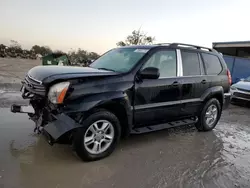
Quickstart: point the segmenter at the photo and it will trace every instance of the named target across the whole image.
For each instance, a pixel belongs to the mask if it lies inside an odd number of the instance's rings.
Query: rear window
[[[202,55],[204,62],[207,74],[210,75],[218,75],[222,70],[222,66],[218,57],[214,55],[205,53],[202,53]]]

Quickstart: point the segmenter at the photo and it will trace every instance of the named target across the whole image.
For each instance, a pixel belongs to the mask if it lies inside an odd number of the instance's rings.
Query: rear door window
[[[201,75],[201,69],[200,64],[199,57],[198,53],[192,52],[183,51],[181,52],[183,67],[183,76],[188,76]]]
[[[202,55],[204,62],[205,68],[208,75],[218,75],[222,70],[222,66],[218,57],[214,55],[205,53],[202,53]]]

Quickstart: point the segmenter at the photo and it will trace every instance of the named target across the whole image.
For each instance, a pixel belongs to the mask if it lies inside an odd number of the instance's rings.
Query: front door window
[[[176,51],[174,50],[161,50],[163,51],[158,51],[151,56],[145,64],[144,63],[143,69],[147,67],[155,67],[159,69],[160,73],[160,78],[176,77],[177,75],[177,64]]]

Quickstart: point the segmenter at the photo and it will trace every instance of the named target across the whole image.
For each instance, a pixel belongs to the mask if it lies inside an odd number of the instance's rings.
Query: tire
[[[118,119],[114,114],[110,112],[105,110],[99,109],[90,114],[87,119],[85,119],[82,123],[83,127],[78,129],[75,133],[73,139],[73,143],[74,149],[77,155],[84,161],[92,161],[99,160],[108,156],[114,151],[120,139],[121,135],[121,128],[120,123]],[[111,124],[109,129],[110,133],[108,132],[110,135],[95,137],[93,132],[96,132],[96,126],[92,125],[96,122],[100,129],[100,126],[101,128],[103,122]],[[108,147],[103,151],[99,153],[93,153],[93,151],[97,152],[98,148],[94,149],[94,145],[96,145],[96,143],[101,143],[103,147],[107,142]],[[113,137],[112,141],[108,142],[104,141],[106,138],[106,136],[110,136],[111,134]],[[87,136],[88,138],[93,137],[97,139],[94,142],[93,141],[87,142]],[[101,145],[98,144],[99,151],[100,151]],[[89,145],[88,146],[86,145],[91,142],[93,142]],[[91,150],[92,145],[93,146],[93,150]],[[95,133],[98,134],[100,133]]]
[[[220,102],[215,98],[211,98],[213,99],[208,100],[203,107],[200,116],[199,114],[199,119],[197,123],[195,124],[196,128],[200,131],[210,131],[215,128],[221,116],[222,109],[221,106]],[[212,121],[210,125],[207,121],[206,114],[209,108],[212,109],[210,108],[215,109],[212,107],[216,107],[217,109],[217,114],[216,118],[211,118],[215,120],[214,121],[210,120]]]

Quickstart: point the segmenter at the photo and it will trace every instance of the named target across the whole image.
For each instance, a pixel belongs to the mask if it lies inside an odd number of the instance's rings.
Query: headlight
[[[232,90],[236,90],[238,89],[234,86],[231,86],[230,89]]]
[[[51,87],[49,90],[48,97],[51,102],[55,104],[62,104],[64,100],[66,94],[68,90],[68,88],[70,84],[70,82],[60,82],[62,83],[58,83],[52,86]]]

